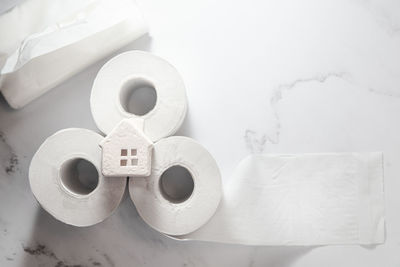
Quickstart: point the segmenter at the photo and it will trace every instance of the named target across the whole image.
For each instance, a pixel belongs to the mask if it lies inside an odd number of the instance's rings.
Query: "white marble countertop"
[[[400,266],[400,12],[400,2],[396,0],[282,1],[182,1],[143,0],[138,1],[151,27],[151,33],[122,50],[139,49],[150,51],[170,61],[180,72],[186,82],[189,105],[188,115],[179,134],[195,138],[213,154],[219,164],[224,180],[228,180],[237,163],[250,153],[271,152],[286,153],[363,151],[384,151],[385,161],[386,243],[378,246],[255,247],[198,242],[182,242],[171,240],[148,227],[138,215],[130,199],[126,197],[113,216],[96,226],[85,228],[75,228],[58,222],[40,208],[30,191],[27,174],[30,161],[35,151],[46,138],[57,130],[69,127],[79,127],[97,130],[89,110],[89,97],[93,78],[106,59],[77,75],[21,110],[12,110],[1,97],[0,106],[0,266],[265,266]]]

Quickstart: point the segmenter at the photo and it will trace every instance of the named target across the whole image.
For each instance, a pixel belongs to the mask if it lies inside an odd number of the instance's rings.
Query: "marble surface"
[[[0,266],[265,266],[400,266],[400,30],[400,2],[396,0],[276,1],[184,1],[140,0],[139,3],[151,27],[151,33],[122,50],[138,49],[150,51],[163,57],[176,66],[186,82],[189,104],[188,115],[179,134],[195,138],[214,155],[221,169],[224,181],[228,180],[237,163],[250,153],[301,153],[306,152],[383,151],[385,156],[386,243],[378,246],[256,247],[199,242],[179,242],[170,239],[149,228],[138,215],[130,199],[126,197],[113,216],[96,226],[85,228],[76,228],[62,224],[41,209],[30,191],[27,174],[30,161],[37,148],[46,138],[57,130],[69,127],[80,127],[97,130],[90,113],[89,98],[92,82],[98,70],[107,59],[95,64],[21,110],[12,110],[1,97],[0,106]]]

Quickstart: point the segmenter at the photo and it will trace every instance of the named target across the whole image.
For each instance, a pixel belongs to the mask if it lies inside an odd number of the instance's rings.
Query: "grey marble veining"
[[[151,229],[139,216],[132,202],[126,194],[120,206],[110,218],[93,227],[77,228],[60,223],[39,207],[29,188],[28,175],[29,163],[36,150],[47,137],[58,130],[69,127],[80,127],[98,131],[90,114],[89,99],[92,83],[97,72],[107,59],[102,60],[59,86],[21,110],[12,110],[0,97],[0,266],[294,266],[350,266],[400,266],[400,196],[399,192],[400,184],[400,2],[395,0],[283,1],[174,1],[148,0],[138,2],[150,25],[150,34],[118,52],[134,49],[150,51],[170,61],[180,72],[186,84],[190,110],[178,134],[195,138],[213,154],[220,166],[224,181],[228,180],[235,167],[249,153],[284,153],[366,151],[384,151],[385,161],[386,243],[379,246],[255,247],[191,241],[179,242],[168,238]]]

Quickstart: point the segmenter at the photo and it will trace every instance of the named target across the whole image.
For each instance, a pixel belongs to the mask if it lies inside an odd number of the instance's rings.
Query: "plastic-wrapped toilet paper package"
[[[152,172],[151,177],[131,179],[129,183],[130,195],[141,217],[153,228],[173,238],[183,240],[197,240],[252,245],[318,245],[341,244],[374,244],[384,242],[384,210],[382,153],[309,154],[299,155],[253,155],[246,158],[240,163],[228,183],[222,189],[219,171],[211,155],[193,140],[182,137],[169,137],[154,144]],[[178,165],[185,167],[192,176],[194,184],[193,191],[189,198],[181,202],[171,201],[164,196],[160,178],[169,167]]]
[[[95,79],[93,86],[90,101],[92,114],[98,128],[105,134],[109,134],[114,127],[123,119],[130,118],[136,118],[143,121],[143,131],[150,140],[155,141],[171,135],[175,133],[181,125],[186,114],[187,104],[185,87],[182,79],[177,71],[173,66],[163,59],[147,52],[139,51],[130,51],[121,54],[113,58],[102,67]],[[156,102],[154,107],[147,113],[143,115],[136,115],[129,112],[124,104],[132,93],[136,90],[146,86],[154,89],[156,93]]]
[[[147,26],[135,3],[130,0],[117,0],[113,1],[101,0],[26,0],[0,16],[0,34],[1,38],[0,47],[0,90],[9,104],[14,108],[20,108],[91,64],[136,39],[148,31]]]
[[[98,143],[104,138],[102,136],[90,130],[73,128],[62,130],[47,138],[35,154],[31,162],[29,173],[29,179],[31,188],[34,195],[44,209],[57,219],[67,224],[78,226],[88,226],[93,225],[102,221],[112,214],[122,200],[126,185],[127,177],[122,177],[110,179],[103,176],[101,172],[101,150]]]

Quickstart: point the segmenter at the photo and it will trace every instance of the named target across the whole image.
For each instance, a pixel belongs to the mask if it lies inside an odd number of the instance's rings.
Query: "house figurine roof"
[[[136,119],[123,119],[99,144],[102,149],[102,172],[104,176],[120,177],[123,176],[149,176],[151,172],[151,162],[153,143],[142,131],[142,123]]]

